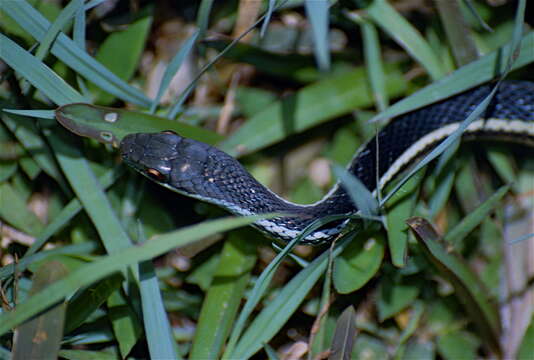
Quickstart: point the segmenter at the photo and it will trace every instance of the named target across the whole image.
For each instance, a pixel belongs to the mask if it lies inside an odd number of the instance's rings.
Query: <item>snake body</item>
[[[181,194],[221,206],[234,214],[247,215],[270,213],[282,213],[291,215],[254,222],[254,226],[272,237],[288,241],[299,235],[305,227],[315,220],[328,215],[355,214],[358,210],[341,184],[337,183],[321,201],[308,205],[294,204],[280,197],[255,180],[234,158],[219,149],[168,131],[158,133],[140,133],[127,135],[122,141],[120,147],[123,160],[129,165],[164,186]],[[460,124],[491,91],[491,85],[483,85],[445,100],[396,118],[387,125],[371,140],[357,151],[348,167],[348,171],[355,176],[372,192],[381,189],[399,173],[417,158],[434,147],[458,128]],[[514,141],[534,146],[534,82],[503,82],[483,116],[471,124],[464,133],[464,137],[478,138],[482,137],[500,140]],[[330,241],[342,231],[348,221],[338,221],[320,228],[303,239],[303,243],[318,244]]]

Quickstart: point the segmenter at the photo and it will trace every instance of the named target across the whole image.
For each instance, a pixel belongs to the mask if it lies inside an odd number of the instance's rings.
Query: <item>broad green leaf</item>
[[[460,358],[471,359],[479,358],[477,350],[480,345],[480,341],[473,335],[465,331],[457,331],[439,336],[437,343],[437,350],[442,357],[447,360],[455,360]]]
[[[388,359],[388,345],[382,340],[368,335],[362,332],[357,338],[353,350],[352,355],[352,359]]]
[[[412,304],[419,294],[421,290],[421,283],[408,279],[408,280],[389,277],[383,277],[380,284],[380,293],[377,306],[379,319],[381,322],[394,316],[398,313]]]
[[[208,130],[144,113],[130,111],[123,109],[101,107],[88,104],[83,104],[78,103],[62,106],[56,110],[56,119],[64,126],[71,131],[81,136],[89,137],[104,143],[112,144],[113,146],[117,147],[123,137],[130,133],[145,132],[157,132],[165,130],[173,130],[182,136],[205,142],[209,144],[213,144],[220,140],[221,136]]]
[[[363,69],[357,69],[340,75],[336,75],[303,88],[296,93],[272,104],[251,118],[230,137],[221,144],[221,148],[232,155],[243,155],[248,154],[280,141],[293,134],[298,133],[337,117],[351,112],[358,108],[369,106],[373,104],[372,90],[370,89]],[[389,96],[399,95],[405,91],[406,82],[401,75],[397,68],[388,71],[387,86]]]
[[[333,282],[336,289],[339,293],[346,294],[357,290],[364,286],[376,273],[380,267],[384,254],[384,241],[381,236],[369,237],[360,235],[349,244],[343,253],[334,260]]]
[[[126,81],[131,78],[138,66],[142,52],[146,44],[146,40],[152,23],[152,16],[147,16],[136,21],[131,24],[124,30],[110,34],[102,44],[97,52],[96,59],[98,61],[121,79]],[[96,102],[103,105],[109,105],[116,97],[112,95],[96,89],[97,85],[88,87],[96,94]]]

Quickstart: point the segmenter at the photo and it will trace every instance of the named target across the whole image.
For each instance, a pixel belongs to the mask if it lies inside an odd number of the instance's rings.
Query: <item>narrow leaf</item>
[[[329,356],[328,360],[350,360],[352,357],[352,350],[357,332],[356,327],[356,314],[352,305],[346,308],[338,319],[332,343],[330,356]]]

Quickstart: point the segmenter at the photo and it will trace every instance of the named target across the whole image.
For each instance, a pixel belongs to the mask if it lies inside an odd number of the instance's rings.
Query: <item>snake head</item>
[[[199,195],[201,185],[204,177],[210,151],[215,148],[201,142],[183,137],[171,131],[165,131],[158,133],[142,133],[130,134],[124,137],[120,145],[120,152],[124,162],[149,178],[175,191],[191,196]]]

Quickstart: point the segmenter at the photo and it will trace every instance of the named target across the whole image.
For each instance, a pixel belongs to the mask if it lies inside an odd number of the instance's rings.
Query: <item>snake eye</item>
[[[165,130],[160,133],[165,134],[178,135],[175,131],[171,130]]]
[[[162,181],[166,178],[165,177],[162,173],[155,169],[150,168],[146,170],[146,174],[151,178],[158,181]]]

